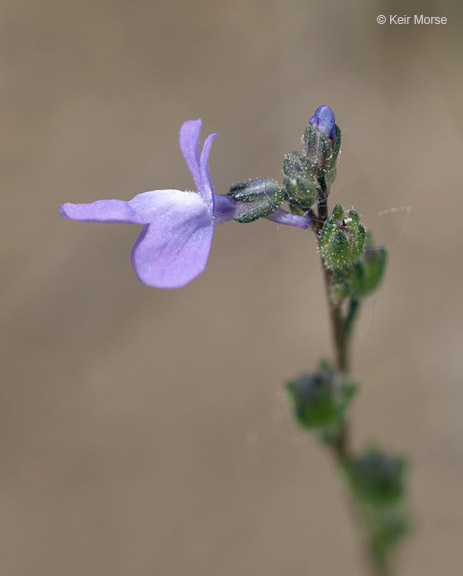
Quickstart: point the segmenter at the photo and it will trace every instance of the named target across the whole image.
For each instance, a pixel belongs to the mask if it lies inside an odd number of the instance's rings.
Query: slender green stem
[[[350,364],[349,349],[349,342],[353,328],[360,306],[360,301],[351,298],[345,317],[342,308],[342,302],[335,300],[332,295],[333,277],[333,271],[326,267],[322,258],[322,264],[328,305],[330,314],[332,335],[335,352],[335,361],[337,369],[344,373],[348,373]],[[347,418],[338,429],[332,445],[336,459],[341,466],[352,457],[352,451],[350,443],[350,428]],[[364,533],[366,562],[371,576],[388,576],[389,572],[386,566],[378,564],[372,554],[368,533]],[[313,226],[315,233],[319,234],[328,215],[327,197],[329,191],[325,189],[323,196],[319,198],[318,207],[318,217]],[[352,502],[354,516],[358,521],[364,530],[363,522],[360,512]]]

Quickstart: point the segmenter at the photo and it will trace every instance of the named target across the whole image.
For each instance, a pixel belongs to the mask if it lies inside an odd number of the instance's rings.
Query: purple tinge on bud
[[[310,119],[309,123],[312,127],[317,129],[327,137],[332,140],[334,139],[335,135],[335,116],[333,111],[330,107],[326,105],[322,105],[317,108],[314,114]]]

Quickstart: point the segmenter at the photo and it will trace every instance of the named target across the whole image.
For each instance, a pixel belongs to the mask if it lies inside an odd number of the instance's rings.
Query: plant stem
[[[336,302],[332,296],[333,271],[326,267],[322,258],[322,264],[324,276],[325,286],[331,321],[331,326],[334,345],[335,349],[336,365],[339,371],[346,373],[348,371],[349,363],[347,340],[347,336],[341,306],[341,302]],[[335,451],[338,459],[341,463],[350,455],[349,438],[348,430],[350,429],[346,420],[339,429],[334,445]],[[319,198],[318,207],[318,218],[316,227],[314,227],[318,234],[328,216],[328,206],[327,201],[329,190],[324,190],[323,196]]]
[[[348,369],[349,362],[346,336],[343,316],[340,303],[336,303],[332,296],[332,287],[333,273],[329,268],[325,267],[322,261],[328,303],[331,321],[331,326],[334,345],[335,349],[336,365],[339,371],[346,373]],[[336,456],[340,463],[344,462],[350,455],[349,436],[349,425],[346,419],[338,429],[334,445]]]
[[[333,276],[333,271],[326,267],[322,259],[323,272],[327,299],[331,323],[331,328],[335,354],[335,363],[338,370],[346,374],[349,370],[350,361],[349,354],[349,342],[355,320],[360,307],[358,300],[353,299],[349,300],[349,305],[345,318],[343,313],[341,301],[337,302],[332,296]],[[339,426],[332,444],[337,463],[341,466],[347,462],[352,456],[352,450],[350,444],[349,423],[347,419]],[[367,532],[365,532],[361,512],[352,501],[353,514],[364,531],[364,546],[367,566],[371,576],[386,576],[390,574],[387,566],[379,564],[374,557]],[[313,229],[318,236],[328,215],[327,199],[329,191],[325,189],[323,195],[319,198],[318,207],[318,218],[313,224]]]

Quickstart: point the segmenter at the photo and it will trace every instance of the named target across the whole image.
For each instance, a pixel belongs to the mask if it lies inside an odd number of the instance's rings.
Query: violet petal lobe
[[[182,153],[194,180],[198,191],[202,188],[202,183],[200,171],[199,150],[200,134],[202,123],[201,118],[196,120],[190,120],[183,123],[180,129],[179,138],[179,142]]]
[[[138,194],[128,202],[119,200],[101,200],[85,204],[81,204],[65,203],[59,207],[59,214],[65,218],[82,221],[92,222],[115,223],[146,224],[156,217],[157,206],[168,198],[172,199],[173,203],[188,206],[191,202],[191,193],[174,190],[156,190]]]
[[[217,134],[212,132],[206,139],[203,146],[200,158],[200,169],[201,185],[198,189],[198,191],[210,208],[211,214],[213,213],[214,203],[214,198],[213,187],[210,176],[208,162],[212,144]]]
[[[274,222],[278,224],[286,225],[303,229],[307,229],[311,225],[312,221],[310,216],[306,216],[298,215],[288,212],[282,209],[278,209],[272,214],[267,217],[267,219]]]
[[[138,220],[138,216],[136,212],[129,202],[118,200],[100,200],[86,204],[81,204],[65,203],[59,207],[59,212],[62,217],[76,220],[92,222],[125,223],[143,223]]]
[[[317,108],[314,114],[309,121],[310,124],[321,132],[328,138],[333,139],[335,136],[335,116],[333,111],[330,107],[326,105],[322,105]]]
[[[191,192],[171,191],[157,191],[155,200],[150,207],[150,223],[145,225],[132,250],[131,261],[139,279],[147,285],[160,288],[177,288],[183,286],[203,272],[206,266],[212,240],[214,226],[208,207],[198,194]]]

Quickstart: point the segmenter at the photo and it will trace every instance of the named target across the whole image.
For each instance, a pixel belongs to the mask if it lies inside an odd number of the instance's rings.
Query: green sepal
[[[252,203],[247,203],[248,209],[235,218],[235,221],[241,223],[248,223],[253,222],[261,218],[267,217],[274,213],[278,209],[281,204],[282,200],[277,198],[268,197],[264,197]]]
[[[303,143],[306,151],[307,157],[316,169],[318,177],[324,176],[327,184],[331,185],[335,178],[336,174],[336,165],[340,150],[341,142],[341,131],[338,125],[335,126],[335,135],[333,140],[330,139],[317,129],[313,128],[309,123],[303,135]]]
[[[237,183],[231,187],[227,195],[233,198],[236,202],[245,203],[249,203],[259,199],[262,197],[269,196],[277,198],[284,199],[284,193],[280,184],[275,180],[264,178],[258,178]]]
[[[331,147],[330,154],[326,161],[325,171],[328,172],[332,171],[336,166],[340,150],[341,144],[341,131],[338,125],[335,125],[335,135],[334,139],[331,143]]]
[[[370,295],[376,291],[380,285],[384,276],[387,260],[387,253],[384,247],[375,248],[367,246],[363,258],[354,264],[352,276],[352,290],[355,295],[359,297],[365,297]]]
[[[335,300],[338,301],[346,299],[353,296],[353,292],[351,280],[352,273],[353,267],[347,267],[345,268],[341,268],[335,269],[333,275],[332,294]]]
[[[317,192],[319,185],[316,180],[317,170],[310,160],[304,154],[294,151],[285,155],[283,167],[283,171],[285,175],[283,182],[286,194],[286,198],[291,205],[295,205],[307,211],[314,203],[317,197]]]
[[[314,204],[317,197],[317,188],[318,186],[314,179],[309,175],[302,174],[291,178],[287,177],[284,178],[283,183],[286,191],[286,195],[289,202],[298,206],[304,210],[309,209]]]
[[[326,167],[328,158],[331,156],[331,142],[324,134],[317,129],[314,128],[309,124],[305,130],[303,137],[303,142],[307,156],[319,173],[323,173]]]
[[[283,165],[283,171],[286,176],[292,178],[296,176],[301,174],[310,175],[314,175],[316,172],[316,168],[309,158],[305,155],[298,151],[294,151],[289,153],[285,154]]]
[[[333,296],[338,300],[349,298],[364,298],[371,295],[378,289],[383,279],[387,261],[387,253],[385,247],[374,247],[371,236],[368,232],[366,239],[366,246],[365,251],[362,257],[350,267],[335,270],[333,281]]]
[[[308,211],[302,208],[296,204],[291,202],[289,206],[291,213],[298,215],[304,216],[307,215]]]

